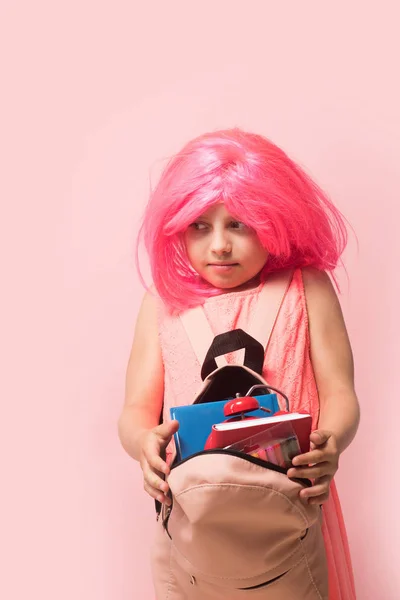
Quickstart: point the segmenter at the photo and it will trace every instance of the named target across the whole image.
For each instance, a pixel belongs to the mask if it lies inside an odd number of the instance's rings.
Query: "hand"
[[[179,428],[179,423],[175,420],[160,425],[151,430],[147,430],[142,434],[140,442],[140,464],[143,472],[144,480],[144,489],[151,497],[169,506],[171,502],[168,496],[169,487],[166,481],[160,476],[161,474],[168,475],[170,470],[163,457],[165,457],[165,450],[174,434]]]
[[[335,436],[330,432],[322,430],[317,430],[310,435],[311,451],[307,453],[295,457],[292,462],[294,468],[289,469],[288,474],[288,478],[299,478],[314,479],[313,487],[305,489],[300,492],[300,497],[310,504],[322,504],[328,500],[330,483],[338,469],[339,461],[339,453]]]

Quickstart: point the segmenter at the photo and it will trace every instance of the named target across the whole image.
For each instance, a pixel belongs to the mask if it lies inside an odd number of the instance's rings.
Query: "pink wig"
[[[149,200],[138,240],[143,236],[151,267],[154,284],[159,294],[170,309],[179,311],[203,303],[205,297],[221,292],[200,279],[188,261],[183,238],[186,228],[211,206],[222,201],[231,214],[256,231],[262,244],[269,251],[269,257],[261,275],[263,279],[268,273],[282,268],[311,266],[323,270],[331,271],[335,268],[347,242],[347,233],[343,217],[312,179],[278,147],[262,136],[233,129],[205,134],[191,141],[169,162]]]

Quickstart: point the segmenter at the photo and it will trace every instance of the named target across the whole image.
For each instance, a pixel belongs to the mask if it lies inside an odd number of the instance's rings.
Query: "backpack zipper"
[[[213,455],[227,455],[234,456],[267,469],[286,475],[289,470],[274,464],[241,452],[233,450],[217,449],[205,450],[194,454],[181,461],[172,464],[171,471],[191,459],[199,456],[212,454]],[[172,539],[168,529],[168,524],[171,513],[172,512],[173,504],[167,508],[166,514],[163,520],[163,526],[169,538]],[[308,487],[312,487],[312,482],[307,479],[301,479],[297,478],[292,480]]]
[[[236,450],[216,449],[211,450],[204,450],[194,454],[178,462],[174,463],[171,467],[171,471],[191,459],[204,455],[228,455],[236,457],[269,470],[271,470],[282,474],[287,475],[288,469],[279,466],[264,460]],[[308,487],[312,487],[312,482],[307,479],[295,478],[297,479],[291,479]]]

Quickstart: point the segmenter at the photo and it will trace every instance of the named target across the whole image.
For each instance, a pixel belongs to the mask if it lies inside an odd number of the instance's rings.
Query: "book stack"
[[[227,401],[203,403],[171,408],[170,413],[172,419],[176,419],[179,423],[179,429],[175,435],[175,442],[177,454],[176,460],[180,462],[197,453],[218,448],[246,453],[283,467],[288,468],[294,456],[309,451],[312,420],[309,414],[299,412],[291,413],[280,411],[276,394],[268,394],[263,396],[256,396],[260,408],[251,412],[250,418],[225,420],[224,407]],[[266,416],[266,409],[271,413]]]

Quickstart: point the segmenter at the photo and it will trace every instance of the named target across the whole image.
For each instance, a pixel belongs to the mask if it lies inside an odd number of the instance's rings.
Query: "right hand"
[[[179,427],[178,421],[174,420],[162,424],[154,428],[143,433],[140,442],[140,464],[143,472],[144,480],[144,489],[151,497],[169,506],[171,501],[168,495],[169,487],[166,481],[160,476],[161,474],[168,475],[170,470],[164,459],[166,448]]]

